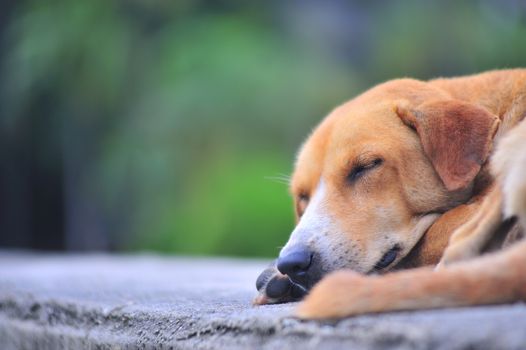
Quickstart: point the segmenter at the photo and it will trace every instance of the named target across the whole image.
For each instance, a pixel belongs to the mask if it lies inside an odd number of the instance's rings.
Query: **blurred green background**
[[[296,149],[316,123],[334,107],[376,83],[401,76],[426,78],[473,73],[488,69],[526,66],[526,7],[524,1],[325,1],[157,0],[21,1],[3,0],[0,7],[0,246],[61,250],[156,251],[204,255],[275,256],[293,228],[293,211],[284,178],[291,172]]]

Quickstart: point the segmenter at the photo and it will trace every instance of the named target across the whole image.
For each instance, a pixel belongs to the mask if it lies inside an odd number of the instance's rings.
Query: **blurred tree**
[[[524,65],[526,57],[525,5],[517,1],[388,1],[376,2],[327,0],[249,2],[236,0],[175,2],[135,0],[74,2],[63,0],[49,2],[27,0],[0,4],[0,244],[48,249],[154,250],[192,254],[229,254],[251,256],[276,256],[278,244],[284,243],[294,223],[286,186],[266,178],[291,172],[295,149],[317,122],[335,106],[376,82],[400,76],[427,78],[447,74],[462,74],[489,69]]]

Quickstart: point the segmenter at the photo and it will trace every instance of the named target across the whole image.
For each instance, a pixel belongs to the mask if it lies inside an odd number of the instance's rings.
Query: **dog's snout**
[[[307,278],[307,273],[310,267],[312,262],[312,258],[313,254],[309,249],[303,246],[295,246],[282,253],[279,258],[277,263],[277,267],[280,272],[288,276],[295,282],[300,283],[304,283]]]

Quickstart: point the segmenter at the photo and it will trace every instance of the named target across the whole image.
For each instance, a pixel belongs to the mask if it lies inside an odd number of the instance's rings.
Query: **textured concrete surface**
[[[63,348],[118,349],[152,348],[169,349],[252,349],[321,349],[341,348],[364,349],[526,349],[526,306],[522,304],[515,305],[373,315],[350,318],[336,323],[301,322],[289,316],[293,305],[253,307],[250,302],[255,293],[254,280],[267,262],[220,259],[171,258],[154,256],[58,255],[0,252],[0,349],[59,349]]]

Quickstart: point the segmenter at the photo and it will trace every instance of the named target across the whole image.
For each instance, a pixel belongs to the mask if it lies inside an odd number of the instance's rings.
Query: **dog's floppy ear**
[[[419,136],[425,153],[432,163],[439,176],[449,191],[454,191],[466,188],[472,181],[480,170],[481,166],[486,160],[489,154],[494,136],[500,122],[499,118],[484,109],[469,103],[456,100],[425,102],[413,109],[404,104],[398,105],[396,109],[397,114],[405,124],[415,129]]]

